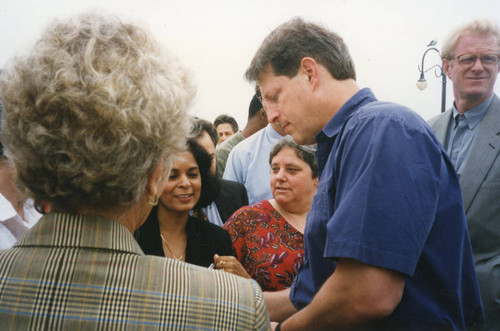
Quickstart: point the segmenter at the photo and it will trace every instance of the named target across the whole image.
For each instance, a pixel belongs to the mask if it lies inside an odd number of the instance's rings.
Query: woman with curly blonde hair
[[[255,284],[177,261],[144,255],[131,234],[143,223],[165,186],[172,156],[185,148],[185,138],[189,129],[187,109],[194,92],[189,75],[176,58],[169,54],[142,28],[109,16],[88,13],[66,21],[57,21],[47,29],[30,54],[13,60],[1,76],[1,97],[5,108],[2,126],[2,139],[8,157],[15,167],[20,188],[46,213],[39,222],[20,239],[13,248],[0,252],[0,320],[9,322],[10,328],[26,330],[164,328],[176,327],[215,329],[264,329],[268,326],[265,306]]]

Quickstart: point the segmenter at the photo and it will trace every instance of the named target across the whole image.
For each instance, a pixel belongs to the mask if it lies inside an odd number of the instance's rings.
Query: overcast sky
[[[298,16],[320,23],[340,34],[348,45],[355,62],[360,87],[371,87],[378,99],[401,103],[415,110],[426,120],[440,112],[441,98],[441,80],[435,76],[433,70],[427,72],[428,88],[421,92],[414,84],[419,77],[418,66],[429,41],[438,38],[437,48],[441,49],[442,42],[456,26],[477,18],[490,18],[500,25],[500,0],[424,0],[414,1],[392,0],[256,0],[244,2],[235,1],[141,0],[0,0],[0,29],[3,33],[0,42],[0,66],[4,66],[10,58],[23,51],[34,43],[43,28],[54,18],[59,18],[90,10],[100,9],[136,21],[146,23],[155,36],[180,58],[183,63],[193,71],[198,89],[197,97],[192,108],[193,114],[211,121],[218,115],[224,113],[234,116],[241,126],[245,126],[249,102],[253,94],[253,87],[242,77],[260,43],[271,30],[281,23],[293,17]],[[438,54],[430,51],[426,57],[425,68],[441,63]],[[451,82],[447,84],[447,108],[453,101]],[[496,83],[495,92],[500,95],[500,83]]]

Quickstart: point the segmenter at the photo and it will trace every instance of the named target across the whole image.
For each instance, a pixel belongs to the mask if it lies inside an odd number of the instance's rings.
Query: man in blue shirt
[[[483,321],[483,313],[458,179],[450,160],[430,129],[418,115],[403,106],[377,101],[369,89],[360,90],[356,83],[354,65],[344,42],[338,35],[319,26],[294,18],[274,30],[263,42],[246,73],[248,80],[257,82],[270,123],[278,124],[300,144],[318,143],[319,185],[306,223],[305,242],[306,258],[290,291],[265,294],[271,319],[282,322],[275,329],[296,330],[366,327],[378,329],[467,329]]]

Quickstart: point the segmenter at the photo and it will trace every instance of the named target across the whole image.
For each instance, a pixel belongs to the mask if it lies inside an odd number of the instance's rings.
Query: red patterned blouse
[[[251,277],[257,281],[263,291],[277,291],[290,287],[304,258],[304,241],[303,234],[298,231],[284,219],[268,200],[264,200],[258,203],[240,208],[228,220],[223,226],[230,234],[235,255]]]

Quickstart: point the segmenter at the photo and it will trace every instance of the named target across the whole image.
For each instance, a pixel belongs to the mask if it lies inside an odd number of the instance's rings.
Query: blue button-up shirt
[[[449,124],[445,146],[448,154],[459,176],[460,177],[463,172],[465,162],[479,126],[493,98],[493,93],[490,98],[477,106],[469,110],[463,114],[459,113],[454,104],[453,107],[453,119]]]
[[[390,329],[464,329],[482,320],[483,313],[458,179],[450,161],[429,127],[418,115],[403,106],[377,101],[370,90],[364,89],[355,94],[336,114],[316,137],[318,161],[320,175],[318,188],[308,215],[305,230],[305,260],[290,291],[290,300],[299,309],[308,305],[324,283],[334,273],[338,258],[352,258],[369,265],[396,271],[406,278],[402,299],[395,311],[383,322],[382,327]]]

